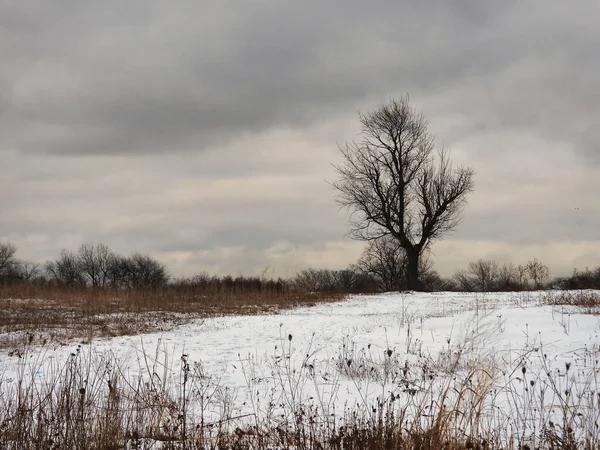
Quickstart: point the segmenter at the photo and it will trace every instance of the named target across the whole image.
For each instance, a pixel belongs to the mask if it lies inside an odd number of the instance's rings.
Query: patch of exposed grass
[[[0,348],[10,348],[31,340],[38,345],[46,342],[65,343],[75,340],[85,342],[95,338],[139,334],[158,331],[164,331],[197,318],[231,315],[250,315],[276,312],[285,309],[339,300],[343,296],[314,294],[310,295],[300,292],[268,290],[250,291],[230,289],[197,289],[127,290],[72,288],[18,284],[0,287]]]

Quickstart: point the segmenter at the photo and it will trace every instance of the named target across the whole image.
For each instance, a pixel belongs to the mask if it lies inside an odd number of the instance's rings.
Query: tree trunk
[[[420,250],[412,248],[414,249],[406,249],[407,259],[407,270],[406,274],[407,288],[408,290],[421,291],[426,291],[425,286],[419,279],[419,270]]]

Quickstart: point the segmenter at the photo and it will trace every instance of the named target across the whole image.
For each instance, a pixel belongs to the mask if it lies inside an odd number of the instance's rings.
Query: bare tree
[[[84,244],[79,248],[78,253],[79,262],[81,271],[89,283],[94,287],[105,287],[109,281],[109,277],[110,271],[115,255],[105,244]]]
[[[456,284],[456,288],[460,291],[465,292],[471,292],[474,288],[474,284],[473,279],[464,269],[460,269],[453,275],[453,279]]]
[[[128,258],[121,255],[114,255],[110,263],[110,264],[107,276],[107,282],[113,289],[130,287],[131,283],[130,282],[130,262]]]
[[[437,292],[444,291],[450,291],[455,290],[455,284],[453,280],[441,277],[438,272],[430,268],[426,271],[421,273],[420,278],[421,280],[429,291]]]
[[[337,203],[352,210],[352,222],[351,237],[362,240],[372,240],[388,235],[396,239],[406,252],[407,260],[407,288],[421,291],[425,288],[419,277],[419,259],[429,244],[455,228],[459,224],[467,194],[473,190],[473,169],[463,167],[453,168],[447,151],[443,149],[435,152],[434,139],[427,129],[427,121],[409,105],[408,95],[397,101],[392,101],[367,115],[359,114],[362,131],[362,140],[339,147],[344,161],[335,167],[340,179],[333,184],[339,194]]]
[[[340,293],[358,292],[362,289],[368,288],[362,275],[359,271],[352,267],[338,270],[308,268],[300,271],[293,280],[293,284],[296,289],[300,289],[310,293],[325,292],[331,293],[335,292]]]
[[[486,292],[492,290],[499,274],[499,270],[497,262],[493,261],[478,259],[477,261],[469,263],[469,273],[472,277],[474,287],[479,291]]]
[[[352,268],[348,268],[334,271],[334,275],[335,283],[338,288],[341,292],[354,292],[358,291],[359,285],[361,281],[361,275],[355,268],[351,267]]]
[[[326,269],[315,269],[309,268],[300,271],[296,276],[294,282],[297,288],[310,292],[331,292],[335,290],[336,280],[333,271]]]
[[[526,266],[525,266],[528,274],[532,281],[535,289],[540,289],[548,280],[550,275],[550,271],[548,267],[542,263],[536,258],[533,260],[528,262]]]
[[[526,266],[520,264],[516,267],[516,271],[515,274],[517,283],[521,289],[527,289],[528,287],[529,278],[528,271]]]
[[[136,253],[127,259],[127,267],[128,273],[126,278],[129,282],[129,287],[134,288],[148,288],[157,289],[166,285],[169,279],[166,266],[150,256]]]
[[[46,262],[45,271],[49,278],[54,280],[59,283],[71,287],[85,285],[85,278],[82,273],[78,257],[73,252],[63,249],[58,260]]]
[[[9,275],[14,269],[17,262],[15,255],[17,251],[17,247],[13,244],[6,242],[0,242],[0,277]]]
[[[28,282],[39,281],[39,277],[41,276],[41,270],[39,264],[25,261],[18,260],[16,267],[16,272],[21,280]]]
[[[517,270],[512,263],[506,264],[505,262],[498,270],[497,282],[496,282],[498,290],[508,291],[517,289],[521,289],[517,281]]]

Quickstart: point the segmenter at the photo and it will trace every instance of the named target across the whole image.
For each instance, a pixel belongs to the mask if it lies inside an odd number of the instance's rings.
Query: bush
[[[550,284],[555,288],[569,290],[594,289],[600,289],[600,267],[599,267],[592,271],[588,266],[585,270],[581,271],[574,269],[572,275],[568,277],[557,278]]]
[[[301,271],[297,274],[292,284],[298,290],[307,292],[324,293],[360,293],[375,292],[377,282],[367,274],[353,268],[339,270],[319,269],[313,269],[309,268]]]

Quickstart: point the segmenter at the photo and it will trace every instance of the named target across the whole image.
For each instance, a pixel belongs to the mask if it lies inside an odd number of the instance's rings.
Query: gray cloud
[[[599,123],[587,125],[585,129],[580,135],[580,139],[575,148],[583,154],[587,156],[592,162],[600,163],[600,121]]]
[[[288,266],[338,264],[345,251],[350,264],[357,248],[344,238],[346,213],[338,213],[327,181],[334,178],[330,163],[338,158],[335,144],[356,136],[356,110],[366,111],[395,95],[410,92],[415,105],[424,112],[440,142],[453,148],[457,162],[474,166],[478,184],[461,228],[449,239],[468,243],[497,241],[510,245],[541,245],[551,248],[558,243],[597,239],[594,225],[600,217],[595,194],[600,188],[595,175],[600,159],[599,111],[600,39],[597,23],[600,7],[594,0],[567,3],[458,1],[442,5],[438,2],[410,1],[186,2],[176,7],[165,1],[97,2],[62,1],[59,6],[33,0],[0,5],[0,185],[1,193],[0,237],[18,242],[25,256],[34,259],[49,257],[63,246],[77,246],[84,240],[102,240],[122,251],[142,250],[167,256],[179,252],[192,252],[177,269],[187,272],[206,266],[218,270],[235,263],[236,270],[253,270],[268,261]],[[298,252],[286,251],[275,258],[271,252],[284,242]],[[572,260],[594,262],[593,252],[582,256],[579,249]],[[244,248],[227,254],[225,248]]]
[[[178,11],[161,2],[129,2],[126,7],[109,2],[93,6],[80,4],[67,10],[42,8],[33,18],[30,11],[10,11],[4,20],[11,25],[4,32],[3,41],[12,43],[5,49],[14,57],[12,83],[4,88],[12,92],[12,104],[5,113],[7,125],[2,131],[8,144],[26,150],[46,151],[52,153],[138,153],[195,150],[236,138],[242,133],[284,125],[301,126],[319,121],[333,112],[358,109],[369,98],[384,98],[397,91],[428,92],[448,88],[469,76],[495,78],[502,69],[523,57],[522,35],[512,34],[498,35],[503,27],[513,25],[520,12],[509,6],[488,9],[472,2],[461,2],[447,8],[420,2],[381,2],[378,6],[346,1],[343,8],[336,2],[267,2],[212,8],[199,4]],[[527,29],[531,43],[545,51],[556,48],[546,39],[538,41]]]

